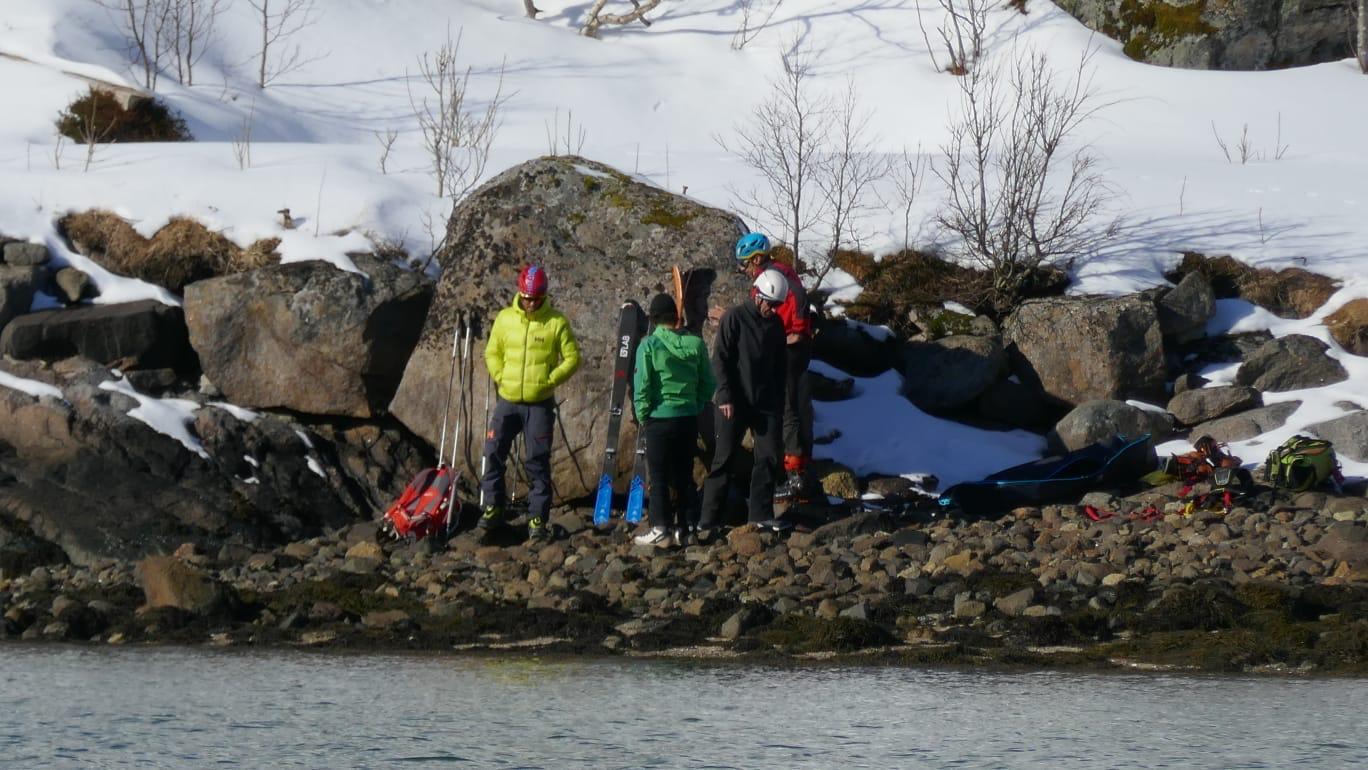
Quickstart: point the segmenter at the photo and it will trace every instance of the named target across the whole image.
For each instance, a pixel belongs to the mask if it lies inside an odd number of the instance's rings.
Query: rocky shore
[[[742,525],[712,543],[665,551],[633,545],[625,526],[604,534],[588,527],[588,511],[563,508],[552,519],[559,536],[548,544],[525,543],[520,529],[460,532],[441,548],[428,543],[382,546],[368,522],[260,553],[233,544],[207,554],[187,544],[170,557],[27,568],[23,533],[0,534],[5,579],[0,579],[1,638],[111,644],[175,643],[200,645],[392,650],[487,651],[729,658],[756,660],[834,658],[908,664],[938,664],[1170,668],[1187,670],[1364,673],[1368,666],[1368,498],[1306,493],[1262,511],[1239,508],[1186,515],[1159,491],[1103,501],[1114,516],[1094,522],[1076,505],[1019,509],[996,521],[899,520],[882,511],[860,511],[805,531],[773,534]],[[1159,514],[1126,514],[1154,504]]]

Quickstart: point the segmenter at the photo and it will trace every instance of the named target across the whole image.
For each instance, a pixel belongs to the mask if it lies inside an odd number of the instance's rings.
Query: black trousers
[[[693,506],[695,494],[692,475],[693,461],[697,445],[698,421],[696,416],[647,419],[644,423],[649,483],[649,516],[652,526],[670,529],[687,527]],[[672,506],[671,492],[675,498]]]
[[[787,346],[786,371],[786,389],[783,422],[783,435],[786,470],[794,470],[788,458],[801,458],[800,462],[804,463],[811,458],[813,449],[813,417],[811,378],[808,372],[813,350],[812,338],[805,338],[799,342]]]
[[[746,431],[750,430],[754,439],[754,466],[752,471],[748,507],[748,522],[765,521],[774,518],[773,497],[782,449],[782,414],[778,412],[762,412],[737,408],[730,421],[714,408],[715,444],[713,459],[705,484],[699,526],[705,528],[717,527],[721,522],[731,476]]]
[[[491,419],[484,448],[486,468],[481,484],[485,505],[503,506],[506,502],[506,476],[507,460],[514,440],[520,433],[524,435],[525,451],[524,465],[532,482],[528,497],[529,516],[546,519],[551,501],[551,467],[550,460],[555,420],[555,403],[553,399],[532,403],[516,403],[499,397]]]

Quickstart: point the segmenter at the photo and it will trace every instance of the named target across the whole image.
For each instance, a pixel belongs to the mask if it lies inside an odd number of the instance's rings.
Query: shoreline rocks
[[[1116,515],[1095,523],[1071,505],[1021,509],[997,521],[932,520],[907,524],[884,515],[858,514],[786,536],[742,525],[711,544],[662,551],[634,545],[626,528],[600,534],[586,527],[588,511],[562,508],[552,517],[559,536],[547,545],[523,542],[521,529],[510,528],[482,539],[476,531],[461,531],[442,549],[423,543],[381,548],[369,522],[262,551],[224,545],[215,555],[186,546],[170,558],[40,566],[0,577],[1,638],[107,643],[167,643],[389,650],[396,649],[742,658],[869,657],[895,663],[1111,667],[1130,661],[1208,670],[1264,670],[1268,665],[1346,674],[1368,671],[1368,499],[1311,493],[1268,508],[1131,517],[1124,512],[1157,502],[1159,511],[1182,507],[1150,492],[1114,500]]]

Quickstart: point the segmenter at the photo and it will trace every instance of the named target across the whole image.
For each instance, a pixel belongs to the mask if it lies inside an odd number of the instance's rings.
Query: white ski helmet
[[[762,299],[775,303],[782,303],[786,298],[789,292],[787,280],[781,272],[775,269],[767,269],[759,274],[753,283],[758,296]]]

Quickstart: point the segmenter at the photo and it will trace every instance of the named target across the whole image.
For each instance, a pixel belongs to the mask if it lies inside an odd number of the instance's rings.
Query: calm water
[[[89,649],[0,645],[0,767],[396,767],[736,767],[1173,768],[1368,767],[1368,681],[968,672],[874,668],[766,668],[656,662],[322,655],[150,649]]]

